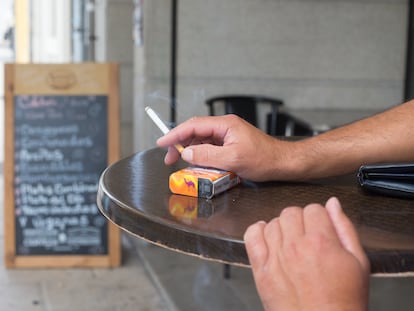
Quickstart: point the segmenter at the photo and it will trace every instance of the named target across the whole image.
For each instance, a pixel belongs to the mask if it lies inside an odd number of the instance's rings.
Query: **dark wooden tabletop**
[[[414,200],[394,198],[366,193],[359,188],[356,177],[351,176],[301,183],[272,182],[262,183],[244,182],[238,186],[209,200],[171,194],[168,187],[168,178],[171,173],[188,165],[182,162],[172,166],[165,166],[163,162],[165,150],[159,149],[152,149],[124,159],[108,167],[101,177],[98,194],[98,206],[102,213],[119,227],[128,232],[153,243],[173,250],[220,262],[243,266],[249,264],[243,241],[244,230],[251,224],[259,220],[269,220],[279,215],[282,209],[287,206],[303,206],[310,203],[324,203],[332,196],[337,196],[342,203],[345,212],[356,226],[363,245],[371,262],[372,273],[399,273],[414,272]]]

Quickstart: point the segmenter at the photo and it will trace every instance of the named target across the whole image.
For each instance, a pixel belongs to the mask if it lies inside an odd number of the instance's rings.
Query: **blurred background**
[[[121,130],[121,157],[156,146],[155,139],[161,135],[144,113],[144,106],[151,105],[172,126],[194,115],[209,115],[206,99],[222,95],[262,95],[282,100],[284,109],[315,129],[329,129],[399,104],[411,97],[410,0],[254,0],[0,0],[0,82],[4,85],[3,67],[4,63],[48,63],[117,62],[120,66]],[[221,266],[166,253],[130,237],[124,238],[124,266],[117,271],[124,271],[116,278],[112,272],[93,270],[86,273],[94,282],[80,287],[85,273],[69,270],[50,273],[43,271],[1,271],[4,280],[0,292],[0,302],[4,296],[15,302],[26,295],[29,300],[3,310],[69,310],[68,305],[83,295],[89,295],[95,302],[80,299],[78,310],[92,310],[95,304],[102,310],[192,310],[258,310],[259,305],[249,271],[236,269],[231,280],[225,281],[221,276]],[[395,310],[409,310],[409,290],[413,284],[412,280],[391,278],[387,281],[375,280],[372,295],[372,310],[387,310],[392,304]],[[0,87],[0,131],[3,131],[4,90]],[[219,303],[206,294],[210,288],[221,289]],[[34,290],[25,282],[23,287],[14,282],[20,278],[29,278],[38,288]],[[187,304],[177,303],[187,291]],[[101,290],[95,294],[87,290],[100,286]],[[171,270],[187,272],[180,275],[172,275]],[[134,288],[134,279],[139,281],[140,289]],[[393,299],[384,298],[382,293],[390,294]],[[70,280],[76,285],[65,287]],[[7,292],[4,288],[14,288],[13,292]],[[192,298],[196,288],[198,298]],[[4,146],[1,132],[0,147]],[[65,291],[71,292],[71,296],[64,296]],[[125,303],[114,304],[117,299]],[[56,292],[60,287],[64,293]]]
[[[322,0],[277,0],[229,0],[225,1],[179,0],[59,0],[1,0],[0,45],[0,62],[23,62],[48,63],[93,61],[119,63],[121,70],[122,134],[122,151],[124,155],[154,146],[153,137],[148,132],[150,124],[144,115],[143,107],[151,103],[166,120],[175,124],[195,115],[208,115],[206,100],[214,96],[232,94],[252,94],[273,97],[281,100],[289,111],[364,111],[368,113],[384,109],[400,103],[405,100],[409,19],[409,2],[405,0],[330,1]]]

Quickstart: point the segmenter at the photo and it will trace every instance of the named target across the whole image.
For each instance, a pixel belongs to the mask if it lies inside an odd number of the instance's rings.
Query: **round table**
[[[332,196],[337,196],[341,202],[345,212],[356,226],[362,243],[371,262],[372,273],[391,273],[414,272],[414,200],[387,197],[367,193],[360,189],[355,176],[347,176],[300,183],[275,182],[257,183],[245,181],[236,187],[209,200],[173,194],[168,189],[168,179],[170,174],[189,165],[183,162],[167,167],[163,161],[165,150],[156,148],[136,154],[112,164],[103,172],[100,180],[97,201],[100,211],[110,220],[122,229],[145,240],[170,249],[202,258],[235,265],[248,266],[249,264],[243,240],[243,234],[249,225],[259,220],[267,221],[279,215],[282,209],[288,206],[303,206],[310,203],[324,203]]]

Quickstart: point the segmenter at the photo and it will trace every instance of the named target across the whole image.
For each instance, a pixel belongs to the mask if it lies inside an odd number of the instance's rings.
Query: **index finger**
[[[182,123],[173,129],[168,133],[157,140],[157,144],[161,147],[171,146],[177,143],[189,144],[192,141],[198,142],[208,138],[213,142],[218,143],[222,142],[226,134],[228,127],[226,119],[226,116],[210,116],[208,117],[194,117]]]

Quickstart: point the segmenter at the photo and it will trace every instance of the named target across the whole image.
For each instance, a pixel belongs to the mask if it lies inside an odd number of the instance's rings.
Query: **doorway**
[[[0,89],[0,144],[1,148],[0,153],[0,162],[2,165],[4,158],[4,86],[4,64],[9,63],[14,61],[14,12],[13,14],[14,0],[2,0],[0,3],[0,19],[3,23],[0,23]]]

